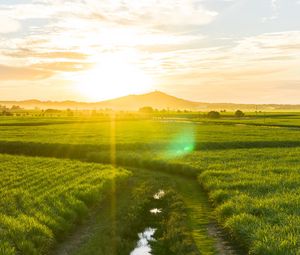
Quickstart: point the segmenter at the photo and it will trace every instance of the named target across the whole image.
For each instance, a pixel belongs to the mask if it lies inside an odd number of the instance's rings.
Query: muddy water
[[[155,215],[161,213],[162,211],[163,210],[158,208],[154,208],[150,210],[150,213]]]
[[[130,254],[131,255],[151,255],[151,248],[149,242],[150,241],[154,241],[153,236],[156,230],[157,229],[151,228],[146,228],[143,233],[139,233],[138,236],[139,236],[139,240],[136,247]]]
[[[151,255],[151,247],[149,242],[155,240],[153,237],[154,233],[155,235],[156,229],[154,228],[149,227],[145,229],[144,232],[138,234],[139,240],[138,240],[136,248],[129,254],[131,255]],[[153,195],[153,197],[155,200],[159,200],[164,197],[165,193],[163,190],[159,190],[158,192]],[[162,209],[160,208],[154,208],[149,211],[150,213],[150,215],[156,215],[162,212]]]
[[[153,198],[157,200],[158,200],[164,197],[165,193],[164,190],[159,190],[155,195],[154,193]]]

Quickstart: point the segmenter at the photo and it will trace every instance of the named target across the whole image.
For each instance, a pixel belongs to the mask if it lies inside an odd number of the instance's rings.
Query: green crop
[[[88,211],[88,207],[104,199],[107,193],[110,192],[111,183],[125,178],[129,175],[128,171],[98,164],[91,164],[68,160],[63,160],[0,155],[0,192],[1,196],[0,205],[0,254],[25,254],[23,255],[43,254],[48,251],[55,241],[61,238],[70,231],[72,227],[82,220]]]
[[[183,176],[194,182],[198,179],[200,186],[206,191],[214,211],[213,216],[224,231],[226,237],[237,244],[243,250],[241,254],[270,255],[291,255],[300,253],[300,119],[297,113],[248,114],[243,118],[238,119],[228,113],[219,120],[211,120],[198,116],[175,120],[161,119],[153,121],[145,120],[118,121],[114,124],[107,120],[86,119],[81,122],[77,119],[69,118],[27,119],[8,118],[0,122],[0,153],[19,154],[30,156],[39,156],[76,159],[96,163],[89,164],[61,159],[46,159],[6,156],[0,156],[0,190],[1,194],[0,211],[0,254],[14,254],[22,250],[24,254],[34,254],[48,249],[55,240],[62,238],[87,211],[87,206],[105,195],[106,183],[110,182],[109,174],[99,177],[100,173],[119,173],[118,178],[128,176],[127,172],[97,164],[104,163],[148,169],[154,174],[159,171]],[[14,227],[8,228],[9,223]]]

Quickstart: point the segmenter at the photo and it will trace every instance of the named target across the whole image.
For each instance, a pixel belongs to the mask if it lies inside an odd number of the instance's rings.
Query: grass
[[[223,125],[212,122],[188,122],[168,121],[164,120],[158,121],[116,121],[114,131],[110,121],[102,121],[67,123],[58,124],[54,121],[48,120],[49,125],[27,126],[1,126],[2,121],[0,117],[0,141],[9,141],[62,144],[76,144],[105,145],[110,144],[111,136],[115,136],[116,144],[122,145],[135,144],[147,144],[149,149],[152,145],[155,150],[159,146],[171,147],[175,144],[182,143],[192,144],[211,143],[253,142],[266,142],[274,141],[291,142],[296,141],[299,136],[298,132],[292,129],[283,129],[255,126],[249,126]],[[293,121],[297,123],[297,119]]]
[[[64,237],[78,222],[84,218],[87,213],[89,207],[95,203],[102,200],[111,190],[112,183],[128,177],[129,175],[128,171],[98,164],[89,164],[76,161],[52,159],[35,158],[15,156],[0,155],[0,191],[1,195],[0,208],[0,226],[1,254],[20,254],[29,255],[46,253],[52,246],[57,241]]]
[[[238,151],[224,151],[217,153],[209,153],[200,156],[196,154],[191,156],[187,160],[202,167],[207,169],[200,174],[199,180],[208,192],[211,200],[214,203],[216,215],[219,222],[234,239],[248,250],[250,254],[296,254],[300,251],[299,226],[300,197],[299,180],[300,174],[299,163],[300,149],[281,148],[279,149],[250,149]],[[209,157],[209,162],[214,161],[214,164],[206,164],[204,159],[208,160]],[[197,158],[197,162],[193,159]]]
[[[284,127],[299,128],[300,126],[300,114],[295,112],[293,113],[257,113],[259,114],[251,113],[246,113],[246,116],[242,118],[235,118],[232,114],[230,115],[224,116],[224,118],[216,120],[206,119],[201,118],[195,119],[193,120],[198,121],[199,121],[207,123],[224,124],[230,125],[245,125],[260,126],[275,127],[273,128],[280,127]]]
[[[300,117],[298,113],[274,113],[261,116],[251,115],[247,118],[237,119],[228,114],[225,118],[214,120],[199,118],[176,120],[164,120],[116,121],[114,130],[111,122],[94,119],[81,121],[46,119],[47,125],[42,124],[35,120],[35,125],[20,125],[19,121],[6,118],[4,122],[10,125],[0,125],[0,152],[4,153],[78,159],[91,162],[111,163],[111,141],[114,136],[116,144],[116,164],[120,166],[136,167],[140,170],[131,170],[137,184],[148,178],[156,181],[162,177],[164,185],[173,186],[181,196],[186,208],[189,229],[198,250],[204,254],[218,254],[216,239],[208,235],[207,229],[215,218],[227,235],[228,239],[233,240],[245,250],[240,254],[270,255],[290,255],[300,253],[300,191],[299,187],[300,173],[300,131]],[[34,173],[27,178],[32,181],[28,185],[29,192],[21,196],[13,190],[6,201],[21,204],[23,198],[27,201],[35,201],[29,196],[40,189]],[[107,241],[101,230],[95,230],[86,243],[71,254],[92,254],[89,249]],[[9,172],[5,172],[1,177],[0,182],[19,183],[27,187],[27,181],[22,181],[20,177],[10,177]],[[7,240],[0,247],[0,251],[4,250],[9,254],[16,248]],[[66,176],[60,178],[72,178],[64,181],[71,184],[74,180],[69,173],[69,167],[62,165],[61,170]],[[119,201],[119,212],[123,212],[131,199],[123,194],[124,202]],[[15,157],[11,156],[1,166],[8,164],[7,170],[13,168]],[[64,164],[75,162],[57,158],[55,165]],[[212,209],[201,190],[200,186],[206,190]],[[20,164],[26,162],[27,157],[20,157]],[[97,224],[104,224],[100,217]],[[40,167],[47,170],[47,164]],[[30,208],[36,208],[35,204],[31,204]],[[22,218],[22,222],[27,222],[27,218]],[[150,170],[145,174],[143,168]],[[92,164],[92,169],[99,164]],[[76,190],[76,185],[69,189]],[[45,186],[42,193],[49,187]],[[0,205],[2,211],[5,205]],[[17,211],[12,207],[11,212]],[[31,173],[30,167],[27,172]]]

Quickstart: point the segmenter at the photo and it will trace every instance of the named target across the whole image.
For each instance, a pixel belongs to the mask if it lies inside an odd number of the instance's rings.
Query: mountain
[[[205,111],[210,110],[235,110],[239,109],[244,110],[275,111],[275,110],[282,111],[293,111],[300,110],[300,105],[289,105],[267,104],[263,105],[249,104],[216,103],[205,103],[195,102],[175,97],[159,91],[138,95],[130,95],[114,99],[98,102],[88,103],[90,102],[62,101],[42,101],[36,100],[14,101],[0,101],[0,105],[4,105],[10,107],[13,105],[17,105],[23,108],[30,109],[36,108],[45,109],[92,109],[103,109],[126,110],[137,110],[142,107],[149,106],[153,108],[159,109],[182,110],[201,110]]]
[[[42,109],[52,108],[57,109],[68,109],[66,108],[75,109],[108,109],[106,108],[117,110],[137,110],[142,107],[149,106],[158,109],[187,109],[191,110],[197,108],[198,103],[178,98],[159,91],[149,93],[140,95],[130,95],[110,100],[92,103],[71,101],[59,101],[61,102],[51,101],[28,100],[22,101],[0,101],[0,105],[4,105],[10,107],[13,105],[17,105],[24,108],[34,108],[36,107]]]
[[[198,107],[198,103],[178,98],[159,91],[149,93],[140,95],[131,95],[118,98],[97,103],[95,105],[102,107],[108,108],[119,109],[136,110],[142,107],[146,106],[150,106],[154,108],[161,109],[194,109]]]

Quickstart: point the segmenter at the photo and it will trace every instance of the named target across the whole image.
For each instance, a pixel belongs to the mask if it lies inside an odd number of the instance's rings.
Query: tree
[[[240,118],[245,116],[244,112],[240,111],[242,110],[237,110],[235,113],[235,117]]]
[[[221,117],[220,113],[216,111],[210,111],[207,115],[207,117],[212,119],[216,119]]]
[[[13,111],[21,110],[22,108],[21,107],[17,105],[13,105],[11,108],[12,112]]]
[[[144,113],[153,113],[154,111],[152,107],[148,106],[144,107],[143,107],[139,109],[139,112]]]
[[[66,111],[67,111],[67,116],[74,116],[74,114],[72,110],[68,108]]]
[[[2,116],[13,116],[13,113],[9,112],[11,111],[3,110],[2,112]]]

